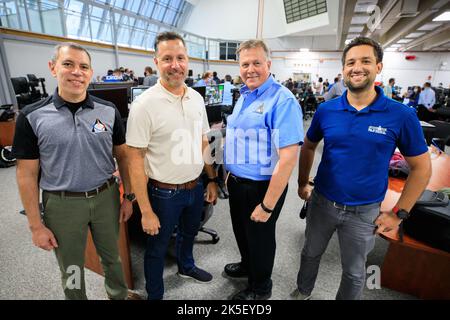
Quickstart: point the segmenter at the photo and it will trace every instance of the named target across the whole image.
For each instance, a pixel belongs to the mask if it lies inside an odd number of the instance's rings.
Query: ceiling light
[[[302,48],[301,47],[300,52],[309,52],[310,51],[309,48]]]
[[[417,38],[422,36],[425,35],[425,32],[414,32],[409,34],[404,38]]]
[[[356,15],[352,17],[351,24],[357,24],[355,25],[365,24],[367,23],[370,17],[367,15],[364,16]]]
[[[426,24],[416,30],[420,31],[430,31],[435,29],[441,25],[441,24],[432,23],[428,23]]]
[[[350,26],[348,32],[351,33],[359,33],[363,31],[364,29],[364,25],[360,25],[356,26]]]
[[[396,42],[400,44],[405,44],[410,42],[414,40],[412,39],[402,39]]]
[[[432,20],[434,21],[450,21],[450,11],[447,11],[443,13],[437,17]]]

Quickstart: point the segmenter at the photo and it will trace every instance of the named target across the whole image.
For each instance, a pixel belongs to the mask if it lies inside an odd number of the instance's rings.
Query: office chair
[[[11,78],[11,82],[13,86],[17,101],[19,110],[25,106],[29,104],[33,103],[33,101],[30,93],[29,92],[29,85],[27,79],[24,77],[14,77],[16,78]]]
[[[312,96],[307,96],[303,102],[305,111],[304,118],[306,120],[308,120],[310,118],[312,118],[316,110],[317,105],[317,101],[316,97],[311,95]]]
[[[33,92],[36,96],[36,98],[39,94],[39,99],[48,97],[48,92],[47,94],[44,82],[45,84],[45,78],[38,78],[33,74],[27,74],[27,76],[31,89],[33,95]],[[40,95],[40,91],[35,89],[37,86],[41,85],[43,93],[41,94]]]
[[[434,125],[435,127],[433,132],[433,136],[432,141],[437,144],[437,145],[443,152],[446,146],[450,146],[450,123],[445,121],[435,120],[433,120],[429,122],[429,123]]]

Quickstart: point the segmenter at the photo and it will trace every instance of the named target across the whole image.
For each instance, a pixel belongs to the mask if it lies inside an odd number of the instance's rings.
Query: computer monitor
[[[138,87],[131,87],[131,102],[133,102],[136,98],[138,96],[150,87],[146,86],[140,86]]]
[[[88,89],[88,93],[91,95],[110,102],[114,103],[120,114],[123,119],[128,117],[129,110],[128,107],[128,97],[127,93],[128,89],[125,87],[120,88],[96,89]]]
[[[202,86],[198,87],[192,87],[192,89],[193,89],[199,93],[203,98],[205,100],[206,91],[206,87],[205,86]]]
[[[220,85],[209,85],[205,87],[205,105],[221,104],[223,99],[224,85],[222,84],[218,84]]]

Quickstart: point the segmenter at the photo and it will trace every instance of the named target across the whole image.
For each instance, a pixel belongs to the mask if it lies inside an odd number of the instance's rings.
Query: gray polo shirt
[[[54,95],[28,106],[21,111],[17,119],[13,148],[13,153],[17,159],[40,159],[40,188],[49,191],[67,191],[82,192],[91,190],[103,184],[115,171],[115,165],[113,157],[113,145],[119,145],[125,142],[124,127],[118,111],[112,103],[88,95],[83,105],[74,114],[68,107],[65,101],[61,99],[56,90]]]

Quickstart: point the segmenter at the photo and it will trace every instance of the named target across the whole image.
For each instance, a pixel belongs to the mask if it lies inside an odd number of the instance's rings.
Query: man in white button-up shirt
[[[433,105],[434,106],[436,101],[435,94],[434,90],[431,88],[431,84],[427,81],[424,85],[424,89],[420,94],[418,102],[419,109],[418,112],[418,116],[420,120],[425,121],[430,121],[436,119],[435,112],[437,110],[433,109]]]

